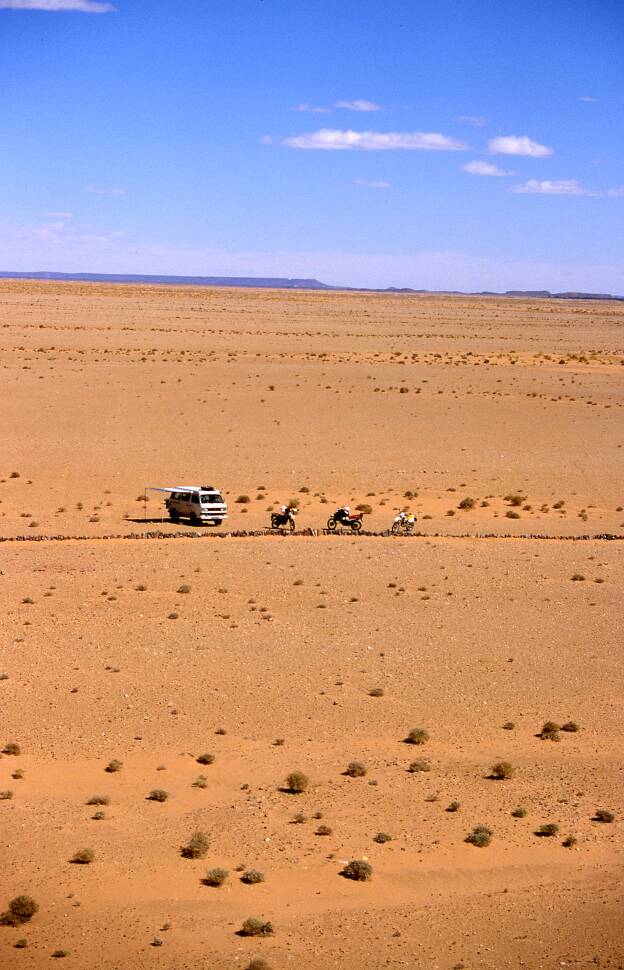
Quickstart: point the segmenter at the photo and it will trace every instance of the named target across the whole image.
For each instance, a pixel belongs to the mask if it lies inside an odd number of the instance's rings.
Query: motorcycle
[[[353,532],[357,532],[361,531],[363,523],[363,512],[345,513],[344,509],[338,509],[333,516],[328,519],[327,524],[328,530],[332,532],[336,531],[337,527],[341,526],[346,528],[350,527]]]
[[[297,513],[297,509],[293,507],[289,507],[284,511],[271,514],[271,528],[275,529],[282,528],[288,528],[291,532],[295,532],[295,517]]]
[[[391,529],[392,535],[399,535],[402,531],[406,534],[411,534],[414,530],[416,518],[412,513],[401,512],[394,519]]]

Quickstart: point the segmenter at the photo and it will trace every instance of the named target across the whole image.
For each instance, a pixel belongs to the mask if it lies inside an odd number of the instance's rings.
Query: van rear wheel
[[[179,515],[178,511],[174,509],[170,509],[172,510],[169,510],[169,517],[171,522],[176,524],[178,523],[180,518]]]

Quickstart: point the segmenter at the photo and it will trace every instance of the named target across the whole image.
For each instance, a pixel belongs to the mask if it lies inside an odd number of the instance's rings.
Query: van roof
[[[198,485],[194,485],[192,486],[181,486],[159,487],[149,487],[149,490],[164,492],[195,492],[193,491],[207,492],[219,494],[219,491],[212,486]]]

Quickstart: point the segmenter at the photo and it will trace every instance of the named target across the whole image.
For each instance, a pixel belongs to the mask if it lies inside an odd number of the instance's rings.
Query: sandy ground
[[[0,743],[18,742],[22,753],[0,758],[0,847],[0,910],[18,893],[30,893],[41,907],[29,924],[0,928],[0,967],[40,968],[61,949],[68,967],[109,970],[243,968],[261,957],[274,969],[345,967],[489,968],[622,967],[623,669],[622,665],[622,542],[563,538],[624,533],[622,382],[624,308],[616,304],[99,286],[1,282],[0,292],[1,441],[0,538],[64,535],[66,542],[0,542]],[[229,496],[231,529],[260,529],[275,503],[298,497],[301,527],[322,527],[336,502],[368,503],[367,528],[381,532],[404,505],[414,509],[423,538],[300,536],[219,539],[203,528],[176,540],[101,538],[143,531],[145,485],[215,483]],[[274,935],[249,940],[236,934],[249,915],[273,922]],[[374,869],[370,882],[353,882],[339,875],[349,859],[367,859]],[[196,829],[205,832],[209,846],[202,859],[184,859],[179,851]],[[147,502],[147,528],[180,535],[189,529],[160,522],[160,499]],[[548,719],[581,727],[554,742],[537,737]],[[493,830],[491,845],[479,849],[463,840],[478,823]],[[309,776],[309,789],[300,795],[282,790],[293,768]],[[215,866],[230,871],[222,888],[207,887],[201,880]],[[403,740],[413,727],[425,727],[430,739],[418,747]],[[515,769],[507,781],[488,777],[501,759]],[[245,886],[239,867],[259,869],[265,881]],[[83,847],[95,853],[87,866],[69,861]],[[367,769],[361,778],[343,773],[353,760]],[[553,838],[534,834],[547,822],[559,826]],[[169,793],[162,804],[146,798],[156,788]],[[614,822],[598,822],[596,809],[612,811]],[[123,762],[118,772],[104,771],[112,758]],[[86,805],[95,794],[109,803]]]

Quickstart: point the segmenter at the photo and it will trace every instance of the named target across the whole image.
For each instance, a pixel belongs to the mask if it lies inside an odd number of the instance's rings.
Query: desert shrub
[[[323,824],[318,826],[315,834],[318,836],[328,836],[332,834],[332,829],[325,824]]]
[[[10,901],[7,911],[0,915],[0,924],[4,925],[15,926],[21,925],[29,921],[39,909],[38,905],[29,895],[19,895]]]
[[[373,510],[371,504],[361,503],[356,506],[356,510],[364,513],[365,514],[372,514]]]
[[[565,847],[572,847],[577,844],[577,839],[574,835],[569,835],[563,840],[562,845]]]
[[[112,759],[109,763],[104,770],[108,773],[115,773],[120,771],[123,766],[123,764],[120,760],[116,759]]]
[[[474,827],[471,833],[465,838],[465,842],[480,847],[486,847],[490,845],[493,833],[487,826],[479,825]]]
[[[197,763],[204,765],[209,765],[213,764],[215,760],[215,756],[210,753],[204,753],[196,758]]]
[[[165,802],[168,798],[170,794],[166,791],[161,789],[154,789],[148,794],[147,799],[152,801],[161,802]]]
[[[504,731],[505,730],[514,730],[515,728],[515,723],[511,721],[507,721],[503,726]]]
[[[11,790],[4,790],[0,791],[0,801],[5,800],[11,800],[13,797],[13,791]]]
[[[169,614],[168,614],[167,618],[171,620],[175,620],[179,618],[179,614],[174,611]]]
[[[191,587],[187,584],[183,584],[177,589],[177,593],[182,594],[187,594],[191,592]]]
[[[227,734],[226,728],[220,727],[215,730],[215,734],[221,736],[223,736]]]
[[[572,575],[571,580],[577,582],[581,581],[585,581],[585,576],[582,574],[577,572]]]
[[[450,813],[454,813],[458,811],[459,810],[461,806],[459,802],[457,801],[452,801],[445,810]]]
[[[205,775],[199,775],[196,780],[192,783],[192,787],[203,789],[207,788],[208,781]]]
[[[247,965],[246,970],[271,970],[271,966],[268,962],[261,958],[255,958]]]
[[[350,762],[345,771],[344,774],[354,778],[357,777],[362,777],[367,774],[367,770],[364,764],[358,761]]]
[[[312,818],[319,820],[323,818],[323,812],[318,810],[312,814]]]
[[[368,881],[372,878],[373,870],[371,865],[366,860],[352,860],[342,869],[340,874],[346,878],[357,881]]]
[[[271,922],[262,920],[254,917],[249,917],[244,922],[238,934],[248,937],[257,936],[268,936],[274,934],[274,929]]]
[[[522,806],[518,806],[511,811],[511,815],[516,818],[524,818],[528,814],[526,809]]]
[[[18,743],[14,742],[7,742],[3,748],[2,751],[3,754],[13,756],[19,756],[21,752],[21,749]]]
[[[98,811],[93,814],[92,819],[95,820],[102,820],[106,818],[105,812],[101,811]]]
[[[304,813],[298,812],[293,818],[293,824],[303,824],[307,822],[307,818]]]
[[[285,743],[285,739],[283,738],[277,738],[273,741],[274,746],[283,746]]]
[[[540,738],[545,740],[558,741],[560,740],[560,726],[555,722],[551,721],[547,721],[542,726],[540,734]]]
[[[9,675],[6,671],[2,671],[1,673],[0,671],[0,681],[4,681],[9,679]]]
[[[541,837],[552,837],[556,835],[559,830],[559,826],[555,823],[547,823],[542,825],[541,825],[535,834]]]
[[[75,864],[89,864],[95,860],[95,854],[93,850],[89,848],[85,848],[77,851],[73,856],[70,861]]]
[[[565,500],[560,500],[554,503],[553,504],[553,508],[558,510],[562,509],[565,504]]]
[[[507,494],[504,498],[505,501],[509,502],[510,505],[517,507],[522,505],[526,501],[526,497],[519,494]]]
[[[421,745],[425,743],[429,740],[429,735],[426,729],[420,727],[411,729],[405,739],[405,743],[408,743],[417,745]]]
[[[298,770],[294,770],[288,775],[286,781],[286,785],[287,789],[290,793],[297,794],[305,792],[309,786],[309,779],[304,773]]]
[[[511,778],[514,772],[513,766],[508,762],[498,762],[491,768],[491,777],[498,780],[507,780]]]
[[[86,805],[92,806],[99,805],[109,805],[110,801],[109,796],[101,795],[93,795],[86,801]]]
[[[257,884],[265,881],[265,877],[263,873],[253,868],[244,872],[240,878],[242,883],[250,885]]]
[[[14,947],[20,949],[25,948],[29,945],[28,944],[27,940],[24,938],[20,938],[15,942]]]
[[[613,812],[605,809],[596,810],[594,818],[598,821],[604,823],[609,823],[613,822],[615,817]]]
[[[198,830],[193,832],[187,844],[181,848],[181,854],[184,858],[195,859],[199,859],[204,858],[208,850],[209,846],[208,838],[204,832]]]
[[[219,887],[223,885],[227,879],[229,874],[228,870],[218,867],[216,867],[207,871],[202,881],[204,885],[215,887]]]
[[[373,841],[379,844],[384,844],[392,840],[392,836],[385,832],[379,832],[374,836]]]
[[[521,514],[513,510],[508,510],[505,514],[506,517],[510,519],[519,519]]]
[[[380,697],[384,696],[384,689],[379,687],[375,687],[377,688],[372,688],[369,692],[369,696],[374,697]]]
[[[470,510],[474,509],[476,504],[476,500],[470,497],[466,497],[461,500],[457,507],[461,510]]]
[[[236,500],[235,499],[236,504],[247,504],[251,502],[250,496],[242,494],[244,495],[239,495]]]
[[[67,957],[69,954],[69,952],[63,949],[56,949],[51,954],[52,958],[58,959]]]
[[[429,762],[424,759],[418,759],[412,762],[411,762],[407,770],[411,773],[428,772],[432,769],[431,768]]]
[[[577,722],[569,721],[561,726],[561,730],[566,732],[573,733],[579,732],[580,728]]]
[[[17,769],[12,773],[11,777],[15,780],[20,780],[24,778],[24,770],[22,769]]]

